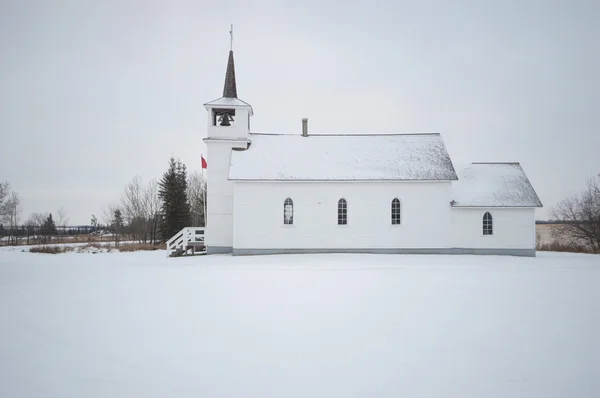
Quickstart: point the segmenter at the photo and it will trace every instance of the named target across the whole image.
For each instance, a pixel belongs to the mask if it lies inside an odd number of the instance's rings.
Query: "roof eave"
[[[245,108],[247,107],[252,108],[252,106],[246,102],[238,98],[235,98],[239,101],[243,103],[244,104],[237,104],[239,105],[233,104],[229,104],[225,106],[232,107],[241,108]],[[215,103],[218,101],[222,99],[228,97],[221,97],[203,104],[207,108],[210,106],[224,106],[226,105]]]
[[[541,204],[537,205],[483,205],[479,204],[475,205],[468,205],[452,204],[451,207],[456,208],[539,208],[543,207]]]
[[[252,141],[246,138],[227,137],[219,138],[210,138],[208,137],[203,139],[204,142],[217,142],[221,141],[226,142],[244,142],[249,143]]]
[[[258,182],[447,182],[455,180],[453,179],[299,179],[301,178],[294,179],[290,179],[252,178],[228,177],[228,180],[235,181]]]

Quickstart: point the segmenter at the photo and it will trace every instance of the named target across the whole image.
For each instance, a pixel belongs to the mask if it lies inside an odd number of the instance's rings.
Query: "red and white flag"
[[[201,159],[202,167],[203,169],[207,169],[207,163],[203,156],[201,154]]]

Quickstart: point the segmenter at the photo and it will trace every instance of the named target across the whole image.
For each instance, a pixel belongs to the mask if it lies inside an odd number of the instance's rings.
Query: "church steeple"
[[[224,87],[223,92],[223,97],[228,98],[237,98],[237,92],[235,74],[234,62],[233,51],[230,49],[227,67]]]
[[[237,88],[236,84],[234,60],[232,45],[233,41],[233,25],[230,31],[230,48],[222,97],[204,104],[209,114],[208,122],[209,125],[208,138],[213,139],[229,139],[236,138],[247,139],[250,129],[250,117],[254,114],[251,106],[237,97]]]

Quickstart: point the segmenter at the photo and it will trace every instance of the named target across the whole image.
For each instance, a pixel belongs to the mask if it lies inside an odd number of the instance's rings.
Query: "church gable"
[[[246,151],[232,151],[229,173],[229,180],[266,181],[357,181],[380,180],[418,180],[427,181],[456,180],[457,176],[440,134],[424,134],[354,135],[314,135],[306,137],[295,135],[250,134],[251,145]]]

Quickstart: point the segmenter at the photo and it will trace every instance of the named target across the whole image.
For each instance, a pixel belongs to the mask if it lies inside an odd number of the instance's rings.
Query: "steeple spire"
[[[237,98],[237,92],[235,74],[234,61],[232,48],[233,36],[233,25],[231,25],[230,36],[230,49],[227,67],[224,88],[223,93],[223,97],[230,98]]]
[[[226,73],[224,88],[223,93],[223,97],[232,98],[237,98],[237,93],[234,64],[233,51],[229,51],[229,56]]]

